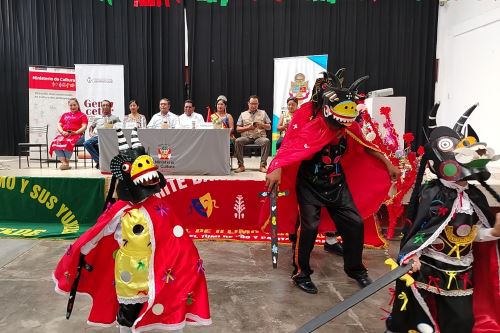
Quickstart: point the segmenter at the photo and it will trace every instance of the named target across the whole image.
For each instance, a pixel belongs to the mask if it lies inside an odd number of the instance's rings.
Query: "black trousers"
[[[436,321],[442,333],[468,333],[472,332],[474,321],[472,295],[464,296],[443,296],[434,294],[420,289],[420,292],[427,303],[434,302],[435,304],[437,315]],[[415,313],[416,324],[423,322],[433,326],[430,322],[427,316],[421,307],[417,305]]]
[[[366,273],[366,269],[362,262],[362,255],[364,239],[364,228],[363,221],[353,201],[352,197],[346,184],[342,185],[335,201],[325,206],[330,216],[334,220],[338,231],[343,241],[344,257],[344,270],[349,277],[356,277]],[[296,232],[297,238],[293,252],[294,273],[293,278],[297,280],[309,279],[313,271],[310,266],[310,255],[313,249],[318,232],[318,228],[320,221],[320,213],[322,206],[306,203],[302,203],[299,196],[300,222]]]
[[[119,325],[128,327],[132,327],[135,321],[138,317],[145,303],[126,304],[120,303],[119,306],[119,310],[117,316],[117,321]]]

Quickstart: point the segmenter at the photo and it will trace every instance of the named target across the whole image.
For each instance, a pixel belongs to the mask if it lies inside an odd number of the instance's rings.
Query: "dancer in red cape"
[[[111,162],[112,175],[120,180],[117,189],[119,200],[102,214],[95,225],[70,246],[59,262],[54,272],[57,292],[70,293],[67,318],[71,312],[76,292],[88,294],[92,299],[92,306],[88,319],[89,325],[112,326],[117,321],[120,326],[120,332],[141,332],[154,329],[167,330],[180,330],[186,325],[211,325],[207,288],[203,264],[193,243],[175,215],[174,210],[166,201],[155,196],[165,184],[165,180],[138,140],[136,130],[132,131],[132,149],[128,145],[119,129],[120,153]]]
[[[348,88],[343,88],[337,77],[325,72],[324,77],[316,81],[311,101],[305,104],[296,111],[281,147],[268,169],[267,183],[270,188],[278,184],[281,190],[291,191],[288,197],[280,198],[278,204],[279,232],[297,233],[297,239],[294,243],[294,269],[293,280],[299,288],[309,293],[317,293],[317,289],[309,277],[313,272],[309,265],[309,259],[318,231],[327,231],[332,229],[332,225],[319,226],[321,208],[325,209],[333,220],[344,242],[344,270],[363,287],[371,283],[366,270],[361,260],[363,244],[363,218],[376,212],[387,195],[390,185],[390,176],[393,180],[400,176],[400,170],[393,166],[376,147],[365,140],[355,119],[361,106],[356,106],[356,89],[367,77],[360,78]],[[262,217],[268,216],[269,212],[263,209]],[[297,214],[301,215],[297,226]]]

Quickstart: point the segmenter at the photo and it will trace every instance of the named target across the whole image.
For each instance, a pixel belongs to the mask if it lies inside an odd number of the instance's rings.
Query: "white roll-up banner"
[[[273,126],[272,143],[273,154],[275,153],[276,142],[279,138],[280,134],[277,130],[277,126],[281,115],[287,111],[286,100],[290,97],[296,97],[299,102],[299,106],[310,99],[312,91],[316,78],[320,77],[321,73],[327,70],[328,55],[312,55],[306,56],[279,58],[274,58],[274,83],[273,106],[273,117],[272,122]]]
[[[76,96],[80,103],[81,111],[85,113],[89,120],[90,125],[94,117],[102,114],[101,103],[104,99],[111,102],[111,113],[123,120],[125,112],[124,95],[124,69],[123,65],[109,65],[87,64],[75,64],[76,84]]]

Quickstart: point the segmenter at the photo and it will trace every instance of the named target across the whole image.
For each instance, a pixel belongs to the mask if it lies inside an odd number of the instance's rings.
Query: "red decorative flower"
[[[387,106],[385,106],[380,108],[380,114],[385,116],[389,116],[390,112],[391,112],[391,108]]]
[[[419,146],[417,150],[417,154],[420,156],[422,156],[425,152],[424,148],[423,146]]]
[[[438,215],[441,216],[446,216],[448,212],[449,209],[446,207],[442,206],[438,208]]]
[[[367,122],[369,122],[371,118],[368,112],[363,112],[362,115],[362,119]]]
[[[414,135],[410,132],[408,132],[403,135],[403,141],[408,144],[410,144],[414,139]]]
[[[408,155],[408,161],[413,165],[416,159],[416,155],[415,152],[410,152]]]

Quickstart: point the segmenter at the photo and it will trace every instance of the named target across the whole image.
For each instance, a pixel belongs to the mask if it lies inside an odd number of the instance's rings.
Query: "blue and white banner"
[[[313,55],[307,56],[280,58],[274,58],[274,83],[273,106],[273,117],[272,121],[273,127],[272,141],[273,155],[275,152],[276,141],[280,138],[280,134],[277,129],[280,116],[287,111],[286,99],[292,96],[297,98],[299,102],[299,106],[310,99],[315,80],[320,76],[320,73],[327,70],[328,55]]]

